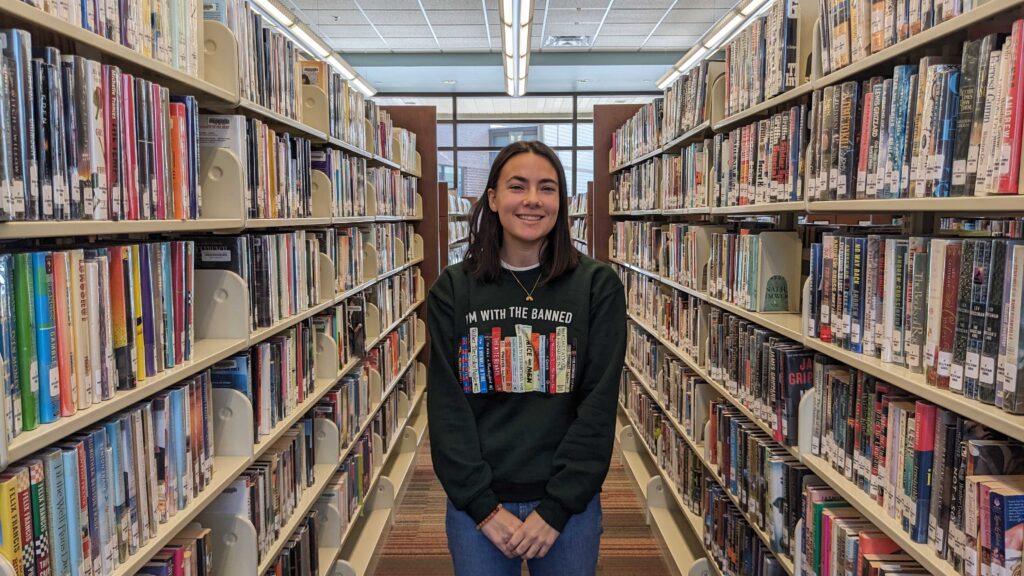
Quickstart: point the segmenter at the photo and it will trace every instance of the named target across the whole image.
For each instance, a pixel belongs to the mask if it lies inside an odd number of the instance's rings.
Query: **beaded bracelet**
[[[493,511],[482,521],[476,526],[476,530],[481,530],[484,525],[500,512],[503,508],[500,502]]]

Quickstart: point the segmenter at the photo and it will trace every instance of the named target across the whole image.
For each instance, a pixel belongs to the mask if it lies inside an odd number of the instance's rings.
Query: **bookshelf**
[[[635,296],[655,311],[658,296],[690,298],[686,313],[705,319],[706,310],[720,310],[788,339],[836,366],[890,385],[898,393],[946,412],[949,416],[967,418],[1012,441],[1024,442],[1024,417],[929,383],[925,374],[821,340],[808,334],[811,289],[808,277],[809,243],[819,241],[821,225],[842,235],[845,227],[871,226],[861,233],[937,237],[940,216],[1013,219],[1024,213],[1024,195],[1008,194],[985,196],[831,200],[813,200],[805,193],[807,182],[801,182],[798,199],[776,203],[718,207],[713,196],[709,207],[684,210],[638,210],[609,212],[613,173],[647,162],[679,145],[723,135],[799,103],[812,107],[811,92],[853,80],[864,81],[874,76],[890,77],[895,65],[914,64],[927,55],[943,56],[959,65],[963,42],[994,31],[1009,32],[1011,22],[1024,16],[1024,3],[1016,0],[985,2],[824,76],[821,72],[817,29],[812,42],[799,42],[800,73],[796,87],[729,116],[723,116],[722,92],[708,91],[719,98],[711,103],[710,124],[620,166],[610,166],[603,150],[610,147],[612,133],[641,108],[637,106],[596,106],[595,113],[595,210],[591,220],[598,256],[625,274],[636,274],[653,281],[653,288]],[[613,256],[615,221],[644,221],[655,227],[668,224],[717,225],[735,228],[797,230],[802,240],[801,250],[774,256],[798,259],[803,267],[799,287],[801,304],[797,313],[757,313],[674,281],[657,269],[644,268],[631,260]],[[949,560],[936,554],[933,542],[914,542],[904,525],[824,456],[811,453],[814,420],[813,407],[819,388],[803,394],[799,415],[799,443],[775,448],[794,462],[801,463],[930,574],[958,574]],[[623,401],[620,405],[623,428],[618,439],[631,475],[645,495],[655,485],[661,488],[678,521],[664,522],[652,518],[652,527],[660,531],[670,527],[677,542],[691,537],[704,541],[704,517],[692,512],[669,468],[663,465],[664,449],[652,450],[644,437],[645,422]],[[772,434],[772,423],[761,418],[748,400],[733,393],[730,385],[713,377],[706,358],[693,357],[674,340],[679,336],[631,307],[628,323],[657,342],[658,352],[682,364],[713,391],[713,395],[764,434]],[[656,387],[648,370],[627,361],[624,379],[656,408],[662,422],[680,436],[704,466],[704,478],[721,479],[703,444],[692,441]],[[818,6],[800,3],[801,34],[818,27]],[[799,548],[795,554],[775,554],[785,573],[801,573]],[[710,550],[700,547],[690,551],[708,557],[710,572],[717,570]],[[684,574],[692,561],[681,552],[675,566]],[[725,491],[739,509],[745,509],[734,493]],[[655,249],[649,253],[654,261],[667,258]],[[699,262],[697,274],[708,274],[705,262]],[[761,532],[752,518],[747,519],[756,532]],[[814,26],[802,26],[804,17]],[[767,534],[757,534],[767,543]]]
[[[284,340],[315,362],[315,370],[304,384],[307,394],[255,439],[255,404],[237,390],[212,387],[203,424],[212,468],[204,486],[139,540],[136,548],[106,574],[135,574],[194,521],[209,529],[215,573],[257,574],[274,563],[312,511],[335,530],[322,530],[316,546],[323,576],[351,565],[352,557],[342,551],[347,542],[358,540],[372,550],[383,531],[365,526],[371,512],[391,510],[411,472],[413,458],[425,432],[426,346],[424,311],[425,291],[438,273],[438,257],[435,227],[422,224],[437,216],[435,113],[433,107],[389,108],[393,125],[416,133],[416,151],[402,150],[397,133],[387,147],[372,141],[377,128],[371,125],[366,149],[331,136],[327,97],[321,89],[296,82],[296,117],[288,117],[240,96],[238,44],[230,29],[216,22],[202,21],[202,10],[194,12],[196,70],[187,71],[148,56],[22,2],[3,1],[0,10],[9,27],[30,31],[34,47],[55,46],[63,53],[119,67],[121,71],[165,88],[170,96],[195,97],[196,112],[238,115],[262,121],[275,130],[308,140],[312,146],[337,151],[418,181],[409,199],[412,212],[379,213],[371,187],[361,199],[367,211],[357,216],[336,212],[330,175],[314,170],[309,174],[311,214],[304,218],[251,218],[247,209],[244,160],[222,148],[208,155],[195,152],[195,185],[202,212],[194,219],[63,220],[0,222],[0,238],[37,250],[66,252],[115,244],[124,246],[303,231],[320,234],[343,229],[367,229],[387,223],[413,225],[408,244],[398,240],[389,247],[366,244],[358,280],[342,291],[340,278],[354,271],[336,268],[326,244],[308,255],[308,302],[266,327],[250,327],[252,295],[246,280],[229,269],[195,269],[190,295],[194,321],[183,324],[193,333],[189,357],[141,378],[131,388],[110,390],[110,396],[8,439],[7,418],[0,439],[0,467],[12,473],[55,446],[62,446],[173,391],[183,383],[207,378],[212,367],[257,347]],[[313,423],[311,471],[316,479],[303,490],[290,514],[260,557],[254,527],[248,518],[219,512],[220,503],[244,475],[307,422]],[[396,292],[399,280],[415,288],[399,311],[379,310],[369,303],[365,311],[379,314],[366,319],[366,348],[340,366],[339,342],[313,328],[315,322],[360,294]],[[360,438],[370,436],[375,468],[362,503],[344,526],[321,501],[339,469],[361,447]],[[327,419],[312,417],[317,406],[354,374],[361,374],[355,385],[372,400],[348,439]],[[398,345],[399,360],[383,375],[367,367],[368,353]],[[390,269],[377,269],[388,249],[403,251]],[[375,420],[386,411],[397,418],[378,434]],[[72,544],[49,542],[50,550],[66,549]],[[309,340],[290,339],[306,330]],[[4,386],[4,405],[13,402]],[[354,563],[364,575],[368,563]],[[168,287],[185,289],[183,279]],[[177,338],[186,328],[171,328]]]

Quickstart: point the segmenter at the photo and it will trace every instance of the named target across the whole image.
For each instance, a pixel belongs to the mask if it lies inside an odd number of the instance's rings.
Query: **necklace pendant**
[[[526,301],[531,302],[534,300],[532,296],[527,294]]]

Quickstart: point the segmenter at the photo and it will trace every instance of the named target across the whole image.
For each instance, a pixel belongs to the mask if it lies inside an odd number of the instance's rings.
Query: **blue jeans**
[[[596,572],[603,517],[599,493],[590,503],[584,512],[572,516],[554,544],[544,558],[536,558],[527,562],[531,576],[593,576]],[[480,531],[476,530],[476,524],[468,514],[459,510],[448,500],[446,518],[446,528],[449,550],[453,559],[456,576],[520,576],[522,563],[520,558],[509,559]],[[502,503],[503,507],[524,521],[537,506],[539,501],[519,503]]]

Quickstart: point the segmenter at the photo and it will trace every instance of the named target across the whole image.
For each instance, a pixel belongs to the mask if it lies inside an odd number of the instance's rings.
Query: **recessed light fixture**
[[[581,84],[585,84],[590,82],[590,80],[585,78],[581,78],[576,80],[576,83]]]
[[[454,85],[458,82],[457,81],[453,79],[447,79],[445,80],[441,80],[442,84],[449,85]]]

